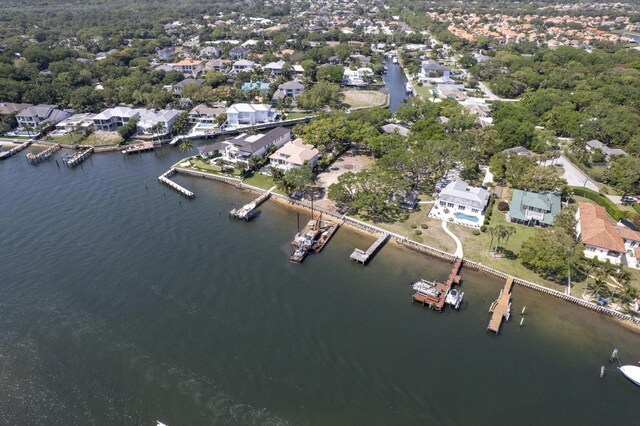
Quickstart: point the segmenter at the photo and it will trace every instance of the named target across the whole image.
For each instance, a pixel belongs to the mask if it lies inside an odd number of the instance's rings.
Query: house
[[[615,156],[629,156],[624,150],[616,148],[611,148],[601,142],[597,140],[591,140],[586,142],[585,147],[587,151],[591,151],[595,149],[600,149],[605,156],[605,161],[608,162]]]
[[[365,68],[358,68],[357,70],[353,70],[346,68],[344,71],[342,84],[350,86],[366,86],[369,80],[374,74],[371,68],[363,67]]]
[[[300,138],[298,138],[288,143],[271,155],[269,156],[271,167],[277,168],[285,171],[302,166],[303,164],[308,163],[312,168],[316,166],[319,156],[319,152],[313,145],[307,144]]]
[[[79,129],[85,129],[93,126],[94,124],[92,119],[96,115],[92,113],[82,113],[73,115],[61,121],[55,125],[56,130],[61,131],[67,132]]]
[[[169,133],[171,131],[173,124],[182,111],[173,109],[171,110],[158,110],[138,109],[139,117],[137,124],[138,133],[144,135],[156,135]],[[154,128],[157,126],[159,127],[159,131]]]
[[[190,121],[192,123],[214,123],[216,117],[226,112],[226,108],[216,108],[210,107],[204,104],[200,104],[192,109],[189,113]]]
[[[272,74],[270,75],[278,76],[282,74],[282,70],[286,63],[282,60],[278,61],[269,63],[264,66],[263,65],[263,70],[268,71]]]
[[[199,53],[200,58],[207,58],[205,59],[217,58],[221,56],[222,52],[220,48],[213,46],[208,46],[203,48],[202,48]]]
[[[173,71],[173,67],[169,64],[162,64],[154,68],[154,71],[162,71],[166,73],[166,72]]]
[[[456,212],[466,212],[474,214],[482,214],[489,200],[489,192],[482,188],[469,186],[467,183],[457,178],[444,187],[438,196],[438,205],[444,208],[448,208]]]
[[[518,147],[509,148],[502,151],[500,152],[505,153],[507,153],[507,155],[512,154],[512,153],[521,156],[523,156],[531,158],[533,157],[530,151],[526,148],[521,146],[516,146]]]
[[[237,73],[243,71],[247,72],[251,72],[257,65],[255,62],[248,60],[239,60],[234,63],[232,67],[232,71],[233,73]]]
[[[256,90],[263,94],[267,92],[269,90],[270,84],[265,82],[258,81],[252,82],[246,82],[242,83],[241,87],[241,91],[248,92],[252,90]]]
[[[222,146],[220,150],[223,160],[233,163],[240,161],[246,162],[253,157],[258,157],[266,153],[269,148],[273,146],[280,148],[284,146],[290,139],[291,134],[288,128],[278,127],[265,134],[250,135],[246,134],[242,134],[234,138],[227,140],[221,142]]]
[[[249,49],[244,48],[244,47],[239,46],[232,48],[229,52],[229,57],[233,60],[238,60],[243,58],[250,52]]]
[[[187,78],[178,83],[171,85],[167,85],[162,88],[172,93],[173,96],[180,97],[182,93],[183,88],[189,85],[201,85],[205,83],[206,79],[199,79]]]
[[[274,122],[278,112],[270,105],[264,104],[252,104],[240,103],[238,104],[234,104],[227,109],[227,126],[234,127]]]
[[[178,110],[158,110],[134,109],[122,106],[108,109],[96,114],[92,119],[96,131],[114,131],[128,123],[132,120],[137,120],[137,132],[144,135],[157,134],[161,134],[170,132],[173,124],[182,111]],[[151,130],[156,125],[162,128],[160,132],[155,132]]]
[[[609,217],[604,207],[586,202],[580,202],[576,215],[576,234],[585,247],[584,256],[591,259],[595,258],[604,262],[608,261],[615,265],[626,265],[633,268],[640,269],[640,232],[630,229],[623,225],[617,224]]]
[[[0,115],[6,115],[19,112],[34,105],[27,103],[8,103],[0,102]]]
[[[305,71],[303,67],[301,65],[295,64],[297,65],[293,65],[292,70],[292,74],[295,76],[303,76]]]
[[[173,69],[180,72],[184,74],[196,75],[203,71],[204,66],[203,65],[203,61],[199,60],[194,60],[190,58],[186,58],[178,62],[170,64]]]
[[[450,69],[433,60],[422,61],[421,69],[418,75],[421,81],[431,78],[438,77],[450,77],[452,73]]]
[[[277,102],[283,100],[287,97],[291,97],[296,102],[304,89],[304,85],[298,81],[291,81],[279,85],[277,89],[274,93],[272,97],[272,102]]]
[[[394,134],[396,133],[400,135],[405,137],[409,134],[410,130],[409,128],[396,124],[391,123],[383,126],[380,128],[387,134]]]
[[[114,131],[126,124],[132,119],[138,119],[139,117],[137,110],[127,107],[116,107],[107,109],[98,114],[95,115],[92,119],[96,131]]]
[[[204,70],[206,71],[210,70],[214,70],[220,72],[225,72],[228,68],[229,60],[215,59],[206,63]]]
[[[170,61],[174,55],[176,50],[172,47],[166,47],[168,48],[161,49],[156,52],[156,56],[157,55],[159,60],[164,61]]]
[[[57,109],[56,106],[50,105],[40,104],[35,106],[31,106],[21,110],[16,116],[19,126],[25,128],[35,128],[41,125],[53,125],[71,116],[69,112]]]
[[[544,192],[538,193],[514,189],[513,192],[509,211],[506,218],[507,221],[522,224],[529,226],[548,226],[553,225],[556,214],[560,212],[561,208],[561,199],[557,194],[549,192]]]

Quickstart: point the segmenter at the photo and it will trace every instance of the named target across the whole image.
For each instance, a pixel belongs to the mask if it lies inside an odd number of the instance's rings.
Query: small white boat
[[[426,296],[439,297],[441,292],[436,288],[436,283],[428,281],[422,279],[412,284],[412,289],[418,293]]]
[[[392,59],[392,63],[394,63],[394,64],[398,63],[398,60],[396,56],[395,55]]]
[[[407,94],[408,93],[412,93],[413,91],[413,87],[411,83],[412,82],[407,82],[405,86]]]
[[[619,370],[631,381],[637,385],[640,386],[640,366],[628,365],[624,365],[626,366],[619,367]]]
[[[445,303],[451,306],[455,309],[458,310],[462,301],[464,294],[463,292],[460,292],[456,289],[451,289],[448,293],[445,299]]]

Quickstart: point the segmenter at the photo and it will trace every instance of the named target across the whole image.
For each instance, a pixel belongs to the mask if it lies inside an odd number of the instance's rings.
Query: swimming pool
[[[460,212],[456,212],[452,215],[457,219],[465,220],[470,222],[477,223],[479,222],[479,218],[476,216],[468,215]]]

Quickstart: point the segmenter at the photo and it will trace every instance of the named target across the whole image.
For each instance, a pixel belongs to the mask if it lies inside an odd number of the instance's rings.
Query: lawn
[[[363,90],[347,90],[343,92],[345,97],[343,102],[353,108],[362,108],[382,106],[387,105],[388,99],[388,95],[379,91]]]
[[[45,140],[52,142],[68,145],[75,145],[80,144],[84,137],[83,133],[68,133],[68,134],[57,136],[50,136]]]
[[[415,87],[417,95],[420,96],[425,99],[429,99],[434,95],[430,92],[436,87],[432,86],[419,86]]]
[[[286,114],[286,120],[290,120],[300,118],[304,118],[304,117],[317,115],[316,113],[310,112],[293,112]]]
[[[273,187],[275,184],[271,176],[264,175],[260,173],[255,173],[247,178],[243,180],[243,183],[263,189],[267,190]]]
[[[87,139],[82,140],[82,144],[84,145],[101,146],[116,145],[120,144],[123,140],[119,135],[112,132],[106,133],[93,133],[86,138]]]

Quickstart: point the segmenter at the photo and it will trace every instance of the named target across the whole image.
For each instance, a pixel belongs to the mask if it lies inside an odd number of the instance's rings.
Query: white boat
[[[412,93],[413,91],[413,87],[411,83],[412,82],[407,82],[405,86],[407,94],[408,93]]]
[[[395,55],[392,59],[392,63],[394,63],[394,64],[398,63],[398,60],[396,56]]]
[[[456,289],[451,289],[448,293],[445,299],[445,303],[451,306],[455,309],[458,310],[462,301],[464,294],[463,292],[460,292]]]
[[[436,287],[436,283],[428,281],[422,279],[412,284],[412,289],[418,293],[427,296],[440,297],[440,291]]]
[[[626,366],[619,367],[619,370],[631,381],[637,385],[640,386],[640,366],[628,365],[624,365]]]

